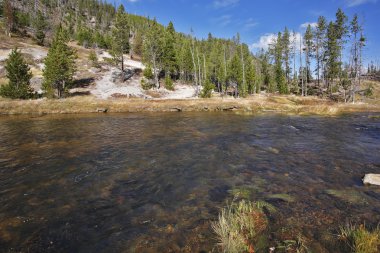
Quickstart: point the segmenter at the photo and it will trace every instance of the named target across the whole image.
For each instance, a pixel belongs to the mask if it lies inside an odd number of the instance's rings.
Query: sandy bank
[[[307,114],[326,115],[336,115],[341,113],[360,112],[380,112],[380,106],[377,102],[372,104],[364,103],[351,104],[337,103],[313,97],[304,98],[293,96],[270,96],[258,95],[243,99],[224,98],[198,99],[179,100],[145,99],[134,98],[130,99],[124,98],[103,100],[95,98],[91,96],[79,97],[75,97],[57,100],[42,99],[38,100],[18,100],[0,99],[0,115],[6,115],[29,114],[62,114],[95,113],[102,109],[106,109],[111,113],[140,112],[168,112],[205,111],[233,111],[251,113],[270,112],[274,112],[303,115]]]

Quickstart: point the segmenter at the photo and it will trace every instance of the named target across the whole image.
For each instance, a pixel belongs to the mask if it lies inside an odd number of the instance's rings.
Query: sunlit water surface
[[[380,119],[367,114],[359,114],[337,117],[307,117],[272,115],[247,116],[225,113],[164,113],[160,114],[141,114],[23,117],[0,117],[0,252],[216,252],[216,241],[209,222],[217,220],[220,209],[233,200],[237,192],[245,192],[252,201],[263,200],[274,205],[279,211],[271,217],[267,245],[274,246],[280,241],[302,234],[315,252],[340,252],[333,243],[336,230],[349,221],[374,226],[380,221],[380,188],[362,186],[361,179],[366,172],[380,173]]]

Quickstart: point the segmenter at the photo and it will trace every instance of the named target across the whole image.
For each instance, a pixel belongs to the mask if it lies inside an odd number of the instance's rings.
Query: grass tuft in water
[[[296,201],[296,199],[292,196],[288,194],[272,194],[267,197],[270,199],[276,199],[284,201],[290,203],[292,203]]]
[[[365,225],[357,226],[350,224],[343,227],[341,227],[338,235],[339,239],[343,241],[349,246],[353,253],[375,253],[380,252],[380,231],[379,227],[378,227],[372,231],[368,230]]]
[[[233,203],[222,210],[217,221],[212,223],[212,227],[218,238],[218,245],[222,251],[230,253],[255,252],[255,245],[259,237],[268,228],[268,220],[264,212],[266,208],[269,212],[275,210],[273,206],[265,202],[252,202],[243,200],[238,203]]]
[[[355,190],[349,189],[339,190],[329,189],[331,190],[327,190],[326,193],[333,196],[343,200],[350,203],[355,204],[368,204],[365,194],[364,194],[361,192]]]
[[[309,250],[306,244],[307,242],[305,238],[300,234],[299,234],[295,240],[286,240],[282,241],[275,249],[278,250],[274,252],[290,252],[301,253],[305,253],[309,252]]]

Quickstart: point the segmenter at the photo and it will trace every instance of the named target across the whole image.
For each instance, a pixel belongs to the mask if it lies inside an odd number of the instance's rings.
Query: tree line
[[[279,32],[277,37],[270,46],[268,53],[272,58],[275,66],[275,71],[274,75],[279,92],[285,94],[290,92],[300,94],[303,96],[327,93],[329,95],[342,89],[344,94],[343,96],[345,101],[355,101],[355,95],[361,82],[361,77],[364,72],[362,65],[362,53],[366,41],[363,31],[363,27],[359,20],[358,15],[355,14],[351,21],[341,9],[337,9],[335,21],[327,21],[326,17],[320,16],[317,23],[313,26],[309,24],[306,29],[305,33],[300,35],[298,40],[295,31],[291,35],[286,27],[283,32]],[[295,67],[291,68],[292,62],[295,63],[299,55],[299,67],[298,72]],[[346,49],[350,52],[345,56]],[[347,59],[345,63],[343,59]]]
[[[197,87],[197,95],[210,98],[212,91],[241,97],[264,91],[271,93],[310,95],[332,94],[340,89],[344,90],[344,101],[354,101],[356,91],[361,82],[362,66],[362,50],[365,45],[362,26],[356,14],[350,21],[340,8],[336,14],[336,20],[328,22],[325,17],[320,17],[316,26],[308,26],[305,33],[300,36],[286,28],[283,32],[279,32],[267,51],[263,50],[254,55],[247,44],[241,42],[239,34],[230,39],[216,38],[210,33],[206,39],[197,39],[192,31],[188,34],[176,32],[173,22],[165,26],[152,19],[127,13],[122,5],[117,8],[105,2],[94,0],[36,0],[32,1],[20,0],[18,6],[9,5],[10,0],[4,0],[2,11],[6,23],[13,18],[7,18],[13,10],[13,15],[28,9],[29,25],[38,44],[50,44],[50,48],[47,63],[53,46],[57,41],[58,34],[64,34],[70,39],[75,39],[80,44],[87,47],[108,49],[113,57],[114,63],[124,70],[124,55],[128,53],[133,57],[140,58],[147,67],[144,73],[145,79],[143,85],[147,88],[160,88],[164,85],[168,89],[173,89],[173,82],[191,83]],[[68,78],[63,81],[56,82],[51,86],[58,87],[56,93],[60,96],[72,81]],[[71,57],[61,57],[71,60],[69,65],[73,63],[73,51],[68,49],[66,51]],[[54,36],[47,43],[44,38],[54,31],[59,27]],[[21,23],[12,21],[11,27],[20,30]],[[349,56],[343,55],[348,44],[351,48]],[[75,67],[69,67],[68,72],[73,74]],[[343,59],[349,59],[348,65],[343,63]],[[60,41],[66,42],[62,35]],[[297,70],[296,64],[297,60],[299,65]]]

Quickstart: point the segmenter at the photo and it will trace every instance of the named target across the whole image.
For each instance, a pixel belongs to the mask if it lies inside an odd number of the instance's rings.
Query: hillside
[[[310,77],[304,80],[302,76],[298,77],[295,69],[293,78],[282,69],[288,62],[281,60],[281,65],[277,62],[283,51],[282,45],[275,44],[267,51],[255,56],[249,51],[248,46],[240,41],[239,34],[230,40],[214,38],[210,33],[206,40],[198,40],[191,36],[176,32],[172,22],[167,27],[145,17],[129,14],[121,7],[116,11],[113,6],[95,0],[85,1],[62,1],[58,6],[56,1],[35,1],[35,5],[23,0],[12,4],[14,19],[10,36],[7,36],[7,18],[5,8],[1,10],[3,16],[0,34],[0,84],[7,84],[4,67],[6,59],[13,48],[18,47],[32,71],[31,87],[35,93],[34,97],[41,98],[45,95],[42,88],[44,63],[57,25],[61,20],[66,35],[70,37],[68,45],[75,50],[77,56],[75,63],[76,71],[71,84],[66,87],[64,98],[69,99],[77,105],[86,108],[81,102],[86,101],[93,105],[80,112],[89,112],[96,111],[99,100],[120,100],[129,99],[158,100],[191,99],[190,105],[185,102],[176,107],[172,102],[168,107],[155,104],[151,107],[147,106],[145,110],[222,110],[230,108],[252,111],[268,110],[287,111],[298,113],[309,112],[333,114],[346,111],[378,110],[379,102],[379,83],[375,81],[363,81],[356,87],[352,85],[355,80],[348,77],[347,69],[342,69],[342,82],[337,78],[330,80],[321,80],[321,85]],[[117,111],[140,111],[143,104],[135,103],[132,107],[101,102],[102,106]],[[116,53],[118,25],[126,25],[124,31],[127,37],[123,42],[123,50]],[[354,87],[357,94],[356,98],[357,107],[338,105],[339,109],[334,109],[330,101],[341,102],[350,102]],[[192,103],[202,96],[221,100],[224,102],[212,102],[193,107]],[[1,113],[6,113],[8,107],[14,113],[19,113],[6,99]],[[225,99],[243,97],[247,98],[248,103],[232,102]],[[43,102],[38,112],[48,112],[49,102]],[[298,95],[311,96],[311,99],[299,98],[295,103],[293,97]],[[120,81],[122,67],[125,75],[129,75],[128,80]],[[290,96],[284,100],[271,98],[282,94]],[[72,108],[67,110],[60,106],[58,111],[64,112],[77,111]],[[39,40],[38,31],[45,35],[44,41]],[[321,107],[316,106],[319,96]],[[308,103],[312,109],[305,109]],[[95,54],[95,59],[90,58]]]

